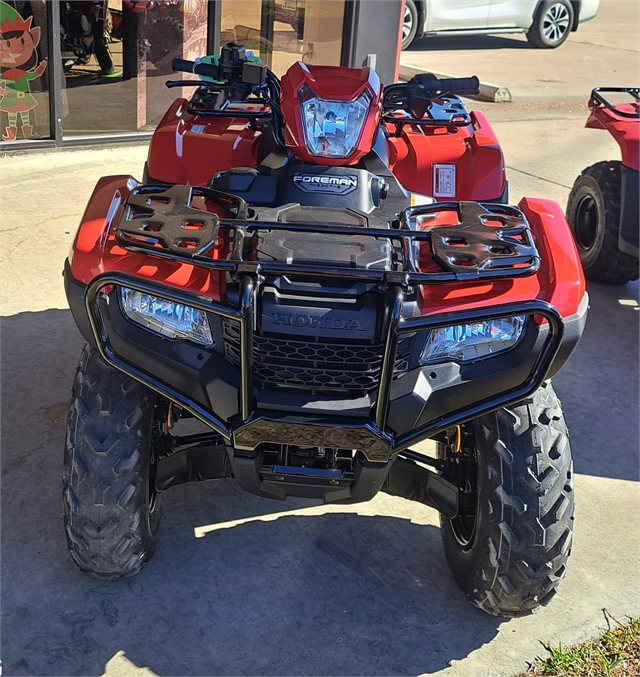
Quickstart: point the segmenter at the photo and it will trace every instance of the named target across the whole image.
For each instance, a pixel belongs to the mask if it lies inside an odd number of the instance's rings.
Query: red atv
[[[571,455],[562,409],[548,379],[566,362],[581,336],[588,308],[584,279],[568,225],[558,204],[530,197],[507,207],[504,165],[499,145],[483,114],[468,112],[456,94],[477,89],[477,79],[439,80],[430,75],[383,89],[375,71],[295,64],[280,81],[240,45],[230,44],[217,56],[173,65],[203,78],[191,100],[177,99],[154,134],[142,184],[130,176],[102,177],[92,195],[65,268],[66,291],[76,323],[88,342],[78,366],[69,417],[64,470],[65,525],[73,562],[95,578],[113,579],[137,573],[155,551],[164,491],[185,482],[232,477],[245,490],[270,499],[300,496],[338,503],[368,501],[380,490],[434,507],[440,512],[445,553],[457,582],[474,603],[491,614],[523,615],[550,601],[564,572],[571,547],[574,504]],[[430,438],[437,443],[437,456],[415,451],[415,445]],[[204,431],[180,431],[192,418],[204,424]]]
[[[639,277],[640,128],[640,88],[594,88],[589,102],[590,114],[585,126],[596,129],[604,129],[610,132],[620,146],[622,153],[622,161],[603,161],[585,169],[575,182],[570,195],[567,207],[567,217],[573,231],[586,277],[595,281],[612,284],[624,284]],[[632,102],[612,103],[606,98],[605,93],[609,98],[625,96]]]

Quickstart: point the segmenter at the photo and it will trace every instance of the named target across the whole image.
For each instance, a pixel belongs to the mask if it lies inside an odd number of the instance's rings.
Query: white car
[[[539,48],[555,48],[563,43],[571,31],[577,30],[579,23],[595,18],[601,0],[405,0],[402,49],[406,49],[415,39],[427,36],[442,36],[475,35],[525,32],[530,45]]]

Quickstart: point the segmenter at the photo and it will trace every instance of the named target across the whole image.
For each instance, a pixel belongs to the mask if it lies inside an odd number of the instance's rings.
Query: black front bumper
[[[194,461],[166,463],[163,488],[186,481],[232,475],[245,490],[275,499],[293,495],[343,502],[368,500],[382,488],[405,496],[388,474],[400,452],[459,424],[527,397],[566,361],[579,340],[586,318],[586,300],[577,316],[563,319],[553,307],[540,300],[428,317],[401,319],[403,291],[399,285],[389,291],[391,301],[380,380],[370,415],[364,417],[299,409],[296,413],[257,408],[257,392],[252,383],[252,326],[254,289],[252,277],[242,277],[241,308],[235,309],[120,273],[100,276],[88,288],[76,281],[66,267],[65,282],[72,313],[85,338],[99,350],[104,360],[183,407],[222,436],[227,461],[215,461],[215,470],[205,471],[211,460]],[[393,368],[399,338],[454,324],[464,324],[514,315],[543,316],[548,324],[527,323],[536,331],[520,344],[521,359],[517,358],[518,351],[485,361],[484,377],[456,384],[447,374],[450,364],[419,368],[394,381]],[[104,295],[101,290],[124,286],[195,307],[213,317],[231,319],[240,323],[243,361],[239,369],[229,364],[222,355],[186,341],[169,341],[125,319],[114,291]],[[360,450],[353,475],[266,466],[259,446],[268,442],[306,447],[319,446]],[[451,486],[439,476],[414,464],[411,470],[419,484],[423,501],[442,510],[456,510]],[[430,380],[441,378],[444,388],[429,402],[431,392],[423,392]],[[211,407],[211,390],[228,406],[222,414]],[[396,467],[404,466],[406,479],[406,459],[400,459]],[[434,504],[434,491],[441,502]]]
[[[448,227],[447,236],[411,230],[409,221],[418,210],[407,210],[398,228],[352,228],[343,226],[213,219],[195,255],[168,245],[160,250],[136,238],[136,228],[122,218],[117,234],[119,245],[151,257],[189,263],[229,275],[238,285],[237,304],[228,305],[169,286],[122,273],[108,273],[97,277],[86,287],[73,278],[68,264],[64,275],[71,310],[82,333],[108,363],[150,387],[208,425],[222,440],[227,460],[212,462],[208,471],[193,472],[196,453],[186,454],[184,463],[167,460],[161,489],[190,479],[232,475],[244,489],[266,496],[302,495],[340,501],[368,500],[386,483],[391,492],[389,469],[409,447],[486,413],[527,398],[565,362],[577,344],[586,320],[587,296],[575,317],[565,318],[548,302],[533,300],[428,316],[403,317],[404,298],[418,285],[511,278],[535,274],[541,264],[523,216],[514,208],[461,203],[458,207],[465,238],[475,242],[476,266],[447,263],[455,258],[446,242],[455,234]],[[365,283],[381,295],[380,351],[377,387],[356,401],[319,394],[313,404],[305,392],[260,388],[254,379],[254,339],[260,329],[259,301],[262,281],[282,276],[316,280],[350,280]],[[354,235],[395,241],[401,254],[399,265],[381,268],[291,264],[244,259],[244,241],[261,230]],[[528,316],[521,341],[507,352],[462,366],[451,362],[421,367],[418,358],[427,332],[442,327],[480,322],[512,316]],[[125,318],[119,300],[118,287],[125,287],[198,309],[208,316],[215,344],[210,348],[187,341],[168,340]],[[357,450],[351,473],[264,465],[262,446],[269,443],[299,447]],[[474,226],[488,211],[512,231],[520,233],[522,245],[510,243],[510,262],[499,254],[487,256],[487,228]],[[442,272],[420,273],[414,259],[414,244],[428,240]],[[235,253],[223,260],[206,257],[222,227],[235,234]],[[445,496],[455,490],[437,475],[422,473],[421,489],[411,488],[413,494]],[[230,362],[221,348],[224,322],[237,326],[237,365]],[[397,374],[398,345],[409,340],[414,342],[408,370]],[[416,208],[423,214],[444,208],[439,205]],[[158,188],[142,188],[140,200]],[[444,499],[445,513],[453,510],[450,499]],[[181,225],[162,213],[171,228]],[[181,211],[189,214],[190,207],[180,204]],[[180,203],[181,193],[170,198]]]

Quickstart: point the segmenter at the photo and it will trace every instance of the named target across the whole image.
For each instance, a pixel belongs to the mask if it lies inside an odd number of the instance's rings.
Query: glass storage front
[[[345,7],[345,0],[222,0],[221,25],[221,44],[231,41],[242,43],[260,57],[278,76],[282,76],[291,65],[297,61],[330,65],[340,65]]]
[[[2,142],[52,138],[49,102],[50,83],[48,19],[49,4],[43,0],[33,0],[29,2],[0,2],[0,125]]]
[[[152,131],[177,96],[191,96],[193,88],[167,89],[164,83],[174,75],[170,64],[174,56],[192,60],[207,53],[210,45],[236,41],[251,49],[280,77],[295,61],[340,65],[346,0],[113,0],[0,0],[0,130],[3,143],[21,144],[25,140],[49,140],[50,144],[62,145],[64,139],[77,143],[97,135],[125,135]],[[181,73],[179,79],[198,79]]]
[[[61,41],[64,76],[63,83],[63,123],[65,135],[94,134],[98,132],[121,133],[152,130],[180,91],[166,89],[165,82],[172,75],[171,62],[174,57],[192,59],[207,53],[207,0],[132,1],[128,0],[108,0],[108,2],[61,2]],[[84,36],[80,35],[84,23]]]

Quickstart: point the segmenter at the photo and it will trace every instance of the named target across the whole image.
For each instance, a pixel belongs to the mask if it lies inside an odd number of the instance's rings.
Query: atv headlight
[[[125,287],[120,287],[120,295],[121,305],[126,316],[135,323],[158,334],[173,339],[188,339],[206,346],[213,345],[212,335],[206,315],[196,308],[144,293]]]
[[[515,316],[476,323],[459,325],[441,328],[430,331],[419,362],[424,365],[447,361],[468,362],[494,355],[514,347],[521,337],[525,321],[525,316]]]
[[[358,142],[367,117],[370,102],[370,98],[366,93],[351,101],[341,101],[321,99],[306,86],[301,92],[303,125],[306,145],[310,154],[317,156],[339,158],[345,158],[352,154]]]

